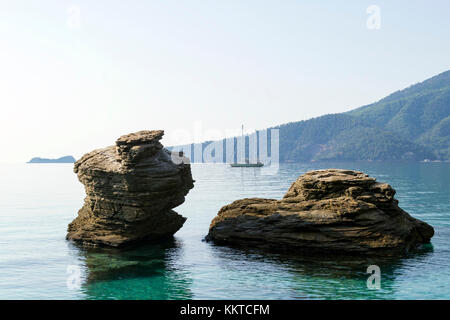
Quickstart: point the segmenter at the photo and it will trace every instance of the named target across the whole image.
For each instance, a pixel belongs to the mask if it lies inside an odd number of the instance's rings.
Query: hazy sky
[[[185,143],[214,137],[212,130],[223,136],[233,130],[239,130],[242,123],[250,130],[352,109],[375,101],[390,93],[450,69],[450,1],[286,1],[207,0],[173,1],[91,1],[0,0],[0,139],[1,162],[26,162],[33,156],[54,157],[70,154],[77,158],[95,148],[110,145],[122,134],[145,129],[164,129],[166,133],[163,143],[167,145]],[[380,10],[380,29],[369,29],[367,7],[377,5]]]

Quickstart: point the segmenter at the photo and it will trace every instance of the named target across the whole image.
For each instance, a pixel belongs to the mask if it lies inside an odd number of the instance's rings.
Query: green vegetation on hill
[[[396,92],[376,102],[345,113],[326,115],[312,119],[284,124],[274,128],[280,130],[280,161],[284,162],[338,160],[346,160],[350,161],[361,160],[450,160],[450,70],[424,81]],[[201,146],[203,150],[209,142],[204,142]]]
[[[280,161],[342,160],[422,160],[427,159],[450,160],[450,70],[432,78],[403,90],[398,91],[375,103],[344,113],[324,116],[304,121],[290,123],[276,127],[280,129]]]

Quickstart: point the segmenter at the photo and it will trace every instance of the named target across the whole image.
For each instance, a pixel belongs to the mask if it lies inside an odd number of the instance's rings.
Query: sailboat
[[[257,161],[256,163],[251,163],[248,158],[244,159],[244,162],[235,162],[230,164],[231,167],[260,167],[265,166],[263,165],[265,164],[258,160]],[[244,129],[244,125],[242,125],[242,136],[244,139],[244,132],[243,134]]]

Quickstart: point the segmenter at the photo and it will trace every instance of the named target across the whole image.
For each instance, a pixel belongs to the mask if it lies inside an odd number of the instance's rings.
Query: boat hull
[[[233,167],[261,167],[265,165],[262,163],[231,163],[230,166]]]

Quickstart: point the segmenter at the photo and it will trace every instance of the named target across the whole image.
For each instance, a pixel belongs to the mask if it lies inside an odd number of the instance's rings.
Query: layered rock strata
[[[86,244],[94,245],[98,244],[117,247],[133,242],[147,239],[151,240],[170,237],[181,228],[186,219],[171,209],[184,203],[186,195],[193,186],[193,181],[190,168],[189,160],[181,155],[164,149],[160,141],[164,133],[162,130],[142,131],[125,135],[119,138],[114,146],[95,150],[86,154],[74,164],[74,170],[80,182],[85,186],[86,196],[83,207],[79,210],[77,218],[68,225],[67,239]]]
[[[293,252],[325,252],[348,253],[400,252],[408,251],[420,244],[429,242],[434,233],[434,229],[426,223],[412,217],[398,206],[398,200],[394,199],[395,191],[389,184],[381,183],[361,172],[348,170],[329,169],[308,172],[296,180],[281,200],[253,198],[238,200],[221,208],[217,216],[213,219],[206,239],[219,243],[258,247],[287,248]]]

